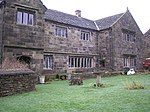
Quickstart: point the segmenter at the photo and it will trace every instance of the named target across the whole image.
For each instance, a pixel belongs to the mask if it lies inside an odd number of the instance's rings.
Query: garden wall
[[[8,96],[13,95],[18,93],[27,92],[35,90],[36,78],[35,73],[33,71],[29,70],[0,70],[0,97],[4,96]]]

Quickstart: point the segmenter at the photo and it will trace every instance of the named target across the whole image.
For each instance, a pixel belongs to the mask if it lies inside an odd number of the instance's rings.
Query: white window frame
[[[93,58],[89,57],[80,57],[70,56],[69,59],[69,68],[92,68],[92,66]]]
[[[124,67],[132,67],[136,66],[136,56],[125,56],[123,57],[124,63]]]
[[[81,31],[81,35],[80,39],[86,41],[90,41],[90,32],[86,31]]]
[[[55,31],[56,38],[57,37],[62,37],[66,38],[67,36],[67,28],[65,27],[56,26]]]
[[[135,32],[129,31],[122,31],[122,37],[124,41],[131,42],[135,42]]]
[[[44,55],[43,64],[43,69],[45,69],[52,70],[53,68],[53,56],[51,55]]]
[[[22,10],[18,10],[17,13],[17,24],[24,25],[28,25],[33,26],[34,24],[34,13],[30,12],[31,11]]]

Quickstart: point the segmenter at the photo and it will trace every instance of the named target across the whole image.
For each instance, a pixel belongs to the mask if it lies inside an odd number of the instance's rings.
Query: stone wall
[[[133,18],[130,12],[128,10],[117,22],[112,28],[112,37],[114,40],[113,39],[114,57],[114,70],[123,70],[124,66],[124,55],[132,55],[136,57],[136,65],[134,66],[129,65],[131,66],[129,67],[135,68],[133,69],[138,70],[142,69],[143,56],[144,52],[143,41],[143,35],[141,31],[136,23]],[[131,31],[131,32],[135,33],[135,36],[131,38],[133,39],[132,41],[128,41],[124,39],[123,32],[123,30]]]
[[[0,10],[0,65],[2,63],[2,59],[1,61],[2,55],[2,36],[3,32],[2,34],[3,29],[2,31],[3,27],[3,21],[2,23],[3,19],[3,7],[1,7]]]
[[[29,70],[0,70],[0,97],[4,96],[8,96],[13,95],[19,93],[27,92],[35,90],[35,88],[36,76],[35,76],[33,71]]]
[[[143,37],[144,41],[144,54],[145,54],[144,58],[150,58],[150,28],[144,35],[144,39]]]
[[[50,21],[46,20],[45,25],[45,38],[44,55],[52,55],[54,60],[53,70],[53,71],[44,70],[43,73],[45,74],[53,72],[67,72],[67,73],[72,71],[72,69],[78,69],[76,68],[69,68],[69,56],[80,57],[92,57],[93,59],[93,67],[97,66],[96,65],[96,60],[98,55],[97,50],[97,31],[93,31],[93,30],[76,27],[69,25],[67,25]],[[56,36],[55,31],[55,29],[57,26],[62,27],[67,29],[67,37],[62,37]],[[81,31],[85,31],[90,33],[90,39],[88,40],[81,40]]]
[[[144,52],[143,36],[143,35],[141,31],[136,23],[134,19],[129,11],[128,11],[110,28],[106,29],[99,32],[98,44],[99,58],[100,67],[102,68],[103,64],[105,64],[105,68],[103,69],[109,69],[117,71],[119,70],[119,71],[123,70],[124,66],[124,59],[125,55],[127,55],[134,56],[136,60],[136,65],[131,65],[129,66],[135,69],[135,70],[139,70],[142,68],[143,56]],[[135,39],[132,41],[128,41],[124,39],[123,31],[125,30],[129,31],[133,33],[135,37],[131,39]],[[101,66],[101,62],[103,62],[102,64]]]
[[[113,55],[114,52],[113,39],[111,36],[111,29],[107,29],[99,32],[98,45],[99,60],[99,64],[101,65],[99,65],[101,69],[105,68],[106,69],[112,69],[114,64]],[[100,62],[104,61],[103,62],[103,63]]]
[[[23,55],[23,56],[27,56],[31,58],[31,62],[30,63],[33,68],[36,72],[39,72],[41,69],[43,64],[42,64],[44,44],[44,36],[43,38],[44,32],[44,13],[46,9],[44,7],[41,1],[37,0],[6,0],[6,4],[4,16],[4,23],[3,42],[4,46],[3,53],[3,60],[5,57],[9,57],[16,58]],[[22,24],[17,23],[17,13],[18,9],[20,11],[31,13],[33,14],[33,25]]]

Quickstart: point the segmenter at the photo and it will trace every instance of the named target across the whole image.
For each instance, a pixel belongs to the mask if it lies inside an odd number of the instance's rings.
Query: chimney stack
[[[81,17],[81,10],[76,10],[75,13],[77,17]]]

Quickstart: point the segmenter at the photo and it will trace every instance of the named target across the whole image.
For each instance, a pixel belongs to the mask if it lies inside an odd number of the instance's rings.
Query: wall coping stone
[[[11,69],[3,70],[5,69],[0,69],[0,75],[19,75],[23,74],[26,75],[31,74],[35,74],[35,72],[29,69]]]

